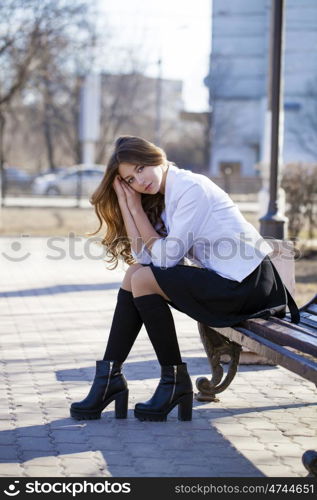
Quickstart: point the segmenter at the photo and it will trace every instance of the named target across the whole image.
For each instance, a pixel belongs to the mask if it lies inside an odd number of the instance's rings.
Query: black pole
[[[272,0],[271,5],[272,12],[271,23],[271,42],[270,65],[269,72],[270,76],[269,93],[269,100],[272,110],[271,137],[270,179],[270,197],[267,214],[260,219],[260,232],[262,236],[283,239],[285,238],[287,218],[279,212],[278,200],[279,178],[280,167],[279,163],[281,146],[280,141],[280,110],[283,103],[283,95],[281,82],[283,49],[283,22],[284,0]]]

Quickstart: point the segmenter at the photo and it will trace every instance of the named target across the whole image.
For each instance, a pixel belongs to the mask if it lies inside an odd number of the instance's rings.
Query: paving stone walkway
[[[242,366],[232,385],[221,396],[219,403],[195,403],[192,422],[178,422],[175,408],[166,422],[140,422],[133,417],[134,403],[149,399],[157,384],[160,372],[153,349],[143,328],[124,368],[130,391],[128,420],[115,420],[112,404],[104,411],[99,421],[78,422],[69,417],[69,404],[85,397],[94,375],[95,360],[102,357],[120,284],[124,275],[124,268],[108,271],[102,261],[102,248],[79,238],[25,238],[0,238],[0,261],[1,271],[0,304],[1,357],[0,476],[42,477],[105,476],[203,477],[256,476],[305,477],[307,473],[301,462],[302,453],[309,448],[317,448],[316,389],[312,384],[281,368],[269,366]],[[196,322],[180,312],[173,310],[182,353],[194,382],[197,377],[211,373],[198,333]]]

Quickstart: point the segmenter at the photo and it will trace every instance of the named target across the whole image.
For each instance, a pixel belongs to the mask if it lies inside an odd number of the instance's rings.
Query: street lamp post
[[[155,120],[155,142],[157,146],[161,146],[161,121],[162,99],[162,58],[160,57],[157,62],[158,68],[158,73],[156,81],[156,98],[155,103],[156,107]]]
[[[270,61],[269,73],[270,77],[269,90],[269,100],[272,111],[271,136],[270,181],[270,198],[267,213],[260,220],[260,232],[262,236],[280,239],[284,239],[286,233],[287,223],[288,219],[279,211],[278,198],[280,162],[281,157],[280,124],[280,109],[283,102],[281,78],[282,71],[283,43],[283,22],[284,0],[272,0],[271,5],[272,12],[271,23],[271,38]]]

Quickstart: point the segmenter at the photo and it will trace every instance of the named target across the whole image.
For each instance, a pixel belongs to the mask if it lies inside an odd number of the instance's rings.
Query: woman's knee
[[[131,286],[132,292],[134,296],[138,296],[140,294],[146,294],[153,293],[161,295],[165,300],[170,301],[169,297],[165,294],[158,284],[154,275],[151,269],[146,266],[134,273],[131,280]]]
[[[136,263],[138,264],[131,264],[126,271],[125,276],[123,280],[123,285],[130,288],[131,286],[131,279],[134,273],[144,266],[141,266],[143,265]]]
[[[151,281],[151,270],[146,267],[142,267],[142,265],[140,270],[140,268],[136,270],[133,274],[131,278],[131,285],[132,287],[141,285],[141,286]]]

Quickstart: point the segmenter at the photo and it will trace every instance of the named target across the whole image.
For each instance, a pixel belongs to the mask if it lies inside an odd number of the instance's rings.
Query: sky
[[[116,45],[122,47],[135,47],[139,55],[147,61],[145,74],[155,78],[158,74],[158,59],[161,59],[161,74],[162,78],[183,80],[183,98],[186,111],[206,111],[208,107],[208,92],[202,81],[208,72],[209,59],[211,43],[211,0],[99,0],[100,9],[105,15],[110,26],[113,39]]]

